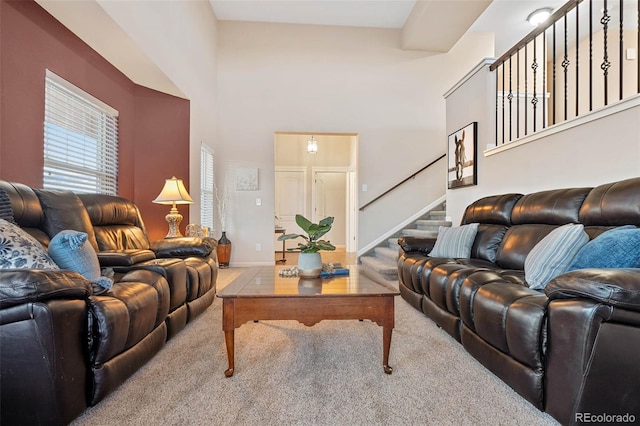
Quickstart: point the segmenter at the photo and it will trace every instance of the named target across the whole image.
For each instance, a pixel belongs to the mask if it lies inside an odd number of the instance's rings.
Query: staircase
[[[364,254],[359,258],[359,262],[366,273],[376,278],[386,281],[397,287],[398,276],[397,272],[398,246],[397,242],[399,237],[406,236],[412,236],[422,238],[437,238],[439,227],[444,226],[448,227],[452,226],[451,222],[445,220],[446,214],[446,204],[443,203],[431,210],[408,226],[378,245],[373,249]]]

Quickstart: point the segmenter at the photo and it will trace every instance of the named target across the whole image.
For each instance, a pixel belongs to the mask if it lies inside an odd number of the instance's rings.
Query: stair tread
[[[431,226],[443,226],[448,227],[452,226],[452,221],[440,220],[421,219],[416,221],[416,224],[420,225]]]
[[[394,262],[386,262],[376,257],[372,256],[364,256],[360,258],[362,264],[380,273],[393,273],[397,274],[397,264]]]
[[[381,258],[397,261],[398,255],[398,251],[396,248],[395,250],[389,247],[385,247],[384,246],[380,247],[376,247],[374,250],[376,257]]]
[[[402,231],[403,235],[408,236],[423,238],[436,238],[438,234],[438,231],[434,231],[415,229],[403,229]]]

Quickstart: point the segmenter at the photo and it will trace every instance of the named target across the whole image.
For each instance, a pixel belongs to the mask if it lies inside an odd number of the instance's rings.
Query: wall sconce
[[[186,189],[182,181],[174,176],[170,179],[166,179],[162,192],[151,202],[166,205],[172,205],[170,212],[164,217],[169,225],[169,231],[165,238],[170,238],[183,237],[179,229],[179,225],[184,217],[178,212],[176,205],[179,204],[191,204],[193,201]]]
[[[307,150],[309,154],[316,154],[318,151],[318,146],[317,141],[312,135],[311,137],[307,143]]]
[[[533,26],[537,26],[541,24],[546,21],[553,12],[552,8],[547,7],[545,8],[541,8],[534,11],[527,17],[527,21]]]

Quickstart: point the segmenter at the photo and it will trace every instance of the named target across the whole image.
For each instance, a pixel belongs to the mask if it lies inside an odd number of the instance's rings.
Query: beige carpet
[[[217,298],[208,310],[168,343],[160,353],[111,395],[77,419],[73,425],[438,425],[556,425],[551,417],[537,410],[468,355],[459,344],[398,296],[396,302],[396,327],[393,334],[390,358],[393,374],[385,375],[382,368],[382,328],[368,321],[324,321],[309,328],[294,321],[268,321],[246,324],[236,330],[235,376],[224,378],[227,361],[221,322],[221,301]],[[219,289],[243,271],[238,267],[220,271]]]

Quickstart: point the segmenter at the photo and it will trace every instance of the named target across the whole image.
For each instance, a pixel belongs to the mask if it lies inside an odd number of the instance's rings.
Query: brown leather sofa
[[[46,248],[55,234],[67,229],[85,232],[97,253],[102,267],[114,268],[114,283],[109,291],[96,295],[90,282],[76,272],[57,270],[0,269],[0,419],[3,425],[67,424],[88,407],[96,404],[115,389],[162,349],[166,341],[207,308],[214,300],[217,274],[216,243],[215,239],[185,238],[150,243],[137,207],[128,200],[104,195],[77,195],[67,191],[34,190],[22,184],[0,181],[0,189],[8,195],[14,221]]]
[[[563,424],[579,424],[591,415],[630,415],[640,421],[640,362],[640,269],[579,269],[557,276],[542,291],[529,288],[524,271],[525,259],[534,246],[554,229],[564,224],[581,223],[591,240],[607,230],[624,225],[640,226],[640,177],[590,188],[577,188],[546,191],[526,195],[508,194],[486,197],[476,201],[466,208],[461,225],[479,223],[470,258],[460,259],[429,257],[435,239],[400,238],[399,284],[402,297],[462,344],[471,355],[536,407],[547,412]]]

